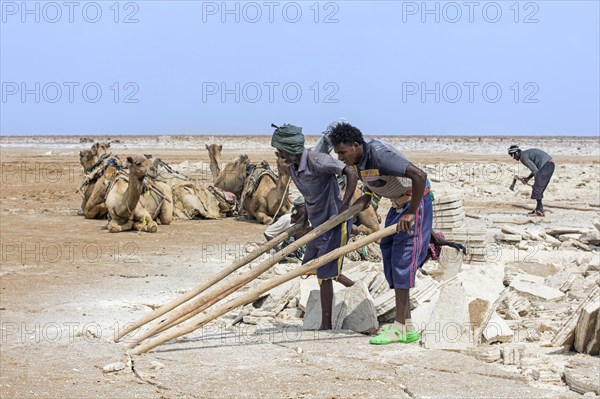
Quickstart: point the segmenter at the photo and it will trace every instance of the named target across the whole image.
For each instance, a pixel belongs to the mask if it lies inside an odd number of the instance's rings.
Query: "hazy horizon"
[[[200,137],[215,136],[238,137],[271,136],[273,132],[248,134],[238,133],[193,133],[189,134],[183,133],[162,133],[148,134],[144,133],[118,134],[96,134],[92,135],[70,134],[43,134],[29,135],[25,134],[15,135],[9,135],[1,134],[0,138],[51,137],[85,137],[89,138],[98,137],[176,137]],[[600,136],[594,134],[586,135],[568,135],[564,134],[548,135],[518,135],[514,134],[498,135],[455,134],[400,134],[371,132],[367,133],[363,132],[364,136],[395,137],[429,137],[442,138],[446,137],[463,138],[475,138],[479,137],[492,138],[582,138],[598,138],[600,141]],[[306,137],[320,137],[321,133],[304,133]]]

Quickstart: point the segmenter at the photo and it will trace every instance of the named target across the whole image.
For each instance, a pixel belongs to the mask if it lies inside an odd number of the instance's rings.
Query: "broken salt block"
[[[560,241],[551,235],[546,235],[544,238],[545,241],[551,245],[551,246],[556,247],[560,246],[561,242],[562,241]]]
[[[494,239],[497,241],[511,243],[519,243],[522,239],[521,235],[506,234],[502,233],[498,233],[494,235]]]
[[[595,253],[597,254],[593,254],[588,263],[587,270],[588,272],[593,271],[600,271],[600,254]]]
[[[574,274],[570,274],[566,281],[559,287],[560,291],[565,293],[569,291],[575,286],[581,286],[583,282],[582,276]]]
[[[332,326],[334,330],[345,329],[351,330],[356,332],[365,333],[375,331],[378,327],[377,314],[373,300],[365,284],[361,281],[357,281],[352,287],[344,288],[334,295],[334,301],[332,313]],[[305,315],[303,322],[303,328],[310,330],[319,328],[321,323],[321,316],[320,293],[317,291],[312,291],[307,302]]]
[[[517,274],[510,283],[509,286],[523,294],[542,299],[552,301],[564,297],[565,294],[559,290],[548,286],[544,284],[544,278],[537,276],[521,274]]]
[[[464,256],[462,252],[450,247],[442,247],[439,259],[439,263],[440,267],[443,271],[443,280],[448,280],[453,277],[459,273],[463,264],[463,258]]]
[[[516,247],[521,250],[528,250],[529,246],[528,246],[527,242],[523,241],[521,241],[516,244]]]
[[[340,299],[345,305],[345,314],[343,320],[342,328],[362,333],[366,333],[376,331],[379,325],[377,318],[377,314],[373,300],[366,286],[362,281],[358,281],[351,287],[345,289],[340,292]]]
[[[597,317],[596,324],[595,333],[590,340],[586,348],[586,353],[593,356],[597,356],[600,355],[600,312]]]
[[[479,360],[487,362],[492,363],[501,359],[501,354],[500,347],[496,345],[493,346],[476,348],[475,353],[475,357]]]
[[[579,253],[576,258],[575,260],[575,264],[578,266],[585,266],[589,263],[592,258],[593,254],[591,253]]]
[[[519,270],[518,265],[516,262],[510,262],[504,265],[504,273],[503,282],[504,286],[509,286],[512,281],[517,274],[519,274]]]
[[[287,305],[287,308],[298,308],[299,301],[297,297],[295,297],[291,299]]]
[[[567,234],[562,234],[557,237],[559,241],[563,242],[571,240],[579,240],[581,234],[571,233]]]
[[[463,350],[474,346],[473,334],[470,327],[469,306],[468,308],[467,293],[460,282],[461,281],[455,280],[443,286],[440,292],[438,301],[430,317],[429,322],[421,335],[424,342],[425,347],[429,349],[451,349]]]
[[[501,232],[510,235],[517,235],[522,236],[523,234],[524,233],[511,226],[507,225],[503,225],[501,228]]]
[[[570,227],[550,227],[545,230],[548,235],[557,236],[557,235],[570,234],[581,234],[585,231],[583,229]]]
[[[302,318],[304,312],[298,308],[287,308],[282,311],[282,313],[284,318]]]
[[[566,365],[563,374],[565,378],[565,381],[571,390],[581,394],[586,394],[589,392],[593,392],[598,395],[600,395],[600,384],[598,380],[597,361],[594,362],[591,357],[589,361],[583,361],[583,359],[577,359]]]
[[[118,362],[112,363],[104,366],[103,368],[103,372],[106,373],[117,372],[125,369],[126,367],[125,363],[120,361]]]
[[[514,332],[510,328],[506,322],[495,312],[486,326],[483,332],[483,336],[487,343],[504,342],[512,342],[514,336]]]
[[[594,230],[582,234],[579,238],[579,240],[585,244],[591,245],[598,246],[600,245],[600,231],[596,230]]]
[[[534,369],[532,372],[532,376],[534,380],[542,382],[551,383],[560,383],[562,380],[560,372],[549,369],[537,369],[539,370]]]
[[[566,243],[570,244],[575,247],[589,252],[590,251],[592,251],[592,248],[588,245],[583,243],[578,240],[576,240],[570,239],[572,240],[568,240]]]
[[[574,346],[576,351],[580,353],[586,353],[589,342],[595,338],[597,334],[596,330],[600,304],[597,300],[596,302],[588,302],[580,311],[580,315],[575,330],[575,337]]]
[[[564,346],[571,347],[575,339],[575,331],[582,309],[591,303],[597,303],[600,298],[600,287],[596,287],[571,315],[569,317],[554,337],[551,343],[557,346]]]

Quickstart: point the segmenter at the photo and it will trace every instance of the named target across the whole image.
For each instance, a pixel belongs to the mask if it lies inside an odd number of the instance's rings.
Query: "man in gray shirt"
[[[307,225],[309,221],[314,228],[318,226],[348,209],[358,178],[352,168],[324,153],[309,150],[304,147],[304,136],[300,127],[285,124],[276,128],[272,138],[271,145],[277,149],[276,155],[286,161],[291,179],[305,199],[306,214],[304,219],[297,222]],[[318,268],[316,273],[319,281],[322,315],[322,320],[319,330],[332,330],[333,279],[347,287],[355,284],[352,280],[342,274],[343,256]],[[350,232],[351,224],[346,221],[308,243],[302,263],[307,263],[332,251],[347,244]],[[348,182],[348,188],[342,200],[337,178],[345,175]]]
[[[520,179],[525,185],[533,176],[535,178],[532,190],[531,198],[537,201],[536,207],[530,214],[542,217],[545,215],[542,202],[543,194],[548,185],[551,178],[555,170],[555,166],[551,156],[547,153],[537,148],[533,148],[526,150],[521,150],[516,144],[509,147],[508,153],[514,160],[519,161],[531,170],[531,174],[527,177]]]

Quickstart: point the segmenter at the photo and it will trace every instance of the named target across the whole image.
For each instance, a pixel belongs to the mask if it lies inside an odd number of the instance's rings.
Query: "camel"
[[[380,220],[375,210],[371,205],[368,208],[358,213],[354,222],[352,226],[352,234],[357,235],[359,234],[368,235],[380,230]],[[362,190],[358,187],[357,187],[352,197],[352,203],[358,199],[359,197],[363,195]],[[344,195],[344,191],[342,191],[342,196]]]
[[[172,190],[174,203],[174,215],[180,219],[194,219],[198,218],[211,219],[219,219],[221,216],[219,203],[215,196],[201,185],[192,181],[178,182],[172,186]]]
[[[221,171],[220,161],[222,148],[222,145],[211,144],[213,145],[204,145],[208,151],[210,162],[210,169],[213,176],[213,182],[217,179]]]
[[[212,195],[216,198],[219,204],[220,213],[227,216],[231,216],[237,212],[237,203],[235,194],[218,188],[213,185],[208,187],[208,189]],[[221,154],[223,146],[221,145],[212,144],[210,145],[205,145],[206,149],[207,149],[210,161],[210,168],[213,178],[213,182],[216,181],[221,172]]]
[[[257,178],[253,171],[247,176],[246,169],[251,165],[247,155],[241,155],[238,159],[227,164],[214,183],[217,188],[234,193],[236,197],[241,199],[242,205],[250,217],[254,218],[263,224],[268,224],[272,222],[274,216],[280,216],[288,212],[292,206],[286,192],[287,186],[290,178],[286,166],[282,160],[278,159],[277,165],[279,177],[276,181],[269,176],[261,174],[263,169],[259,164],[254,170],[260,175]],[[253,187],[252,181],[258,181],[257,187]]]
[[[84,180],[78,191],[84,188],[83,192],[83,198],[81,207],[83,215],[86,219],[103,219],[108,213],[104,203],[106,195],[107,186],[116,171],[120,166],[118,160],[112,162],[102,162],[109,156],[108,149],[111,143],[94,143],[90,150],[83,150],[79,152],[80,159],[80,163],[84,169]]]
[[[157,170],[153,163],[143,155],[128,156],[129,175],[128,179],[121,175],[117,176],[110,188],[105,201],[110,218],[108,228],[109,232],[114,233],[135,229],[135,230],[154,233],[158,228],[155,218],[165,225],[171,224],[173,214],[173,203],[171,187],[167,183],[151,181],[157,176]],[[165,198],[161,200],[160,196],[151,188],[153,186],[164,193]],[[143,193],[145,178],[148,185],[147,192]]]
[[[107,153],[110,146],[110,142],[106,143],[97,142],[93,144],[90,150],[83,150],[79,152],[80,159],[80,163],[84,169],[84,173],[88,172],[98,160],[101,156]]]
[[[111,159],[108,163],[101,176],[95,182],[90,184],[93,188],[92,192],[84,206],[83,211],[84,217],[87,219],[102,219],[106,217],[108,213],[108,210],[105,203],[108,187],[120,168],[119,164]]]
[[[173,199],[174,213],[174,217],[181,219],[193,219],[197,218],[216,219],[220,219],[220,206],[216,197],[207,189],[202,185],[181,174],[159,158],[156,158],[153,163],[157,171],[159,176],[158,180],[166,183],[171,187]]]

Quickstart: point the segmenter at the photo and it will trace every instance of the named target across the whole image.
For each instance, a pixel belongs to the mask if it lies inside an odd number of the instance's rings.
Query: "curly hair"
[[[331,131],[329,135],[330,140],[332,145],[343,144],[350,145],[355,142],[362,145],[364,141],[362,133],[359,129],[348,123],[343,122],[336,125]]]

